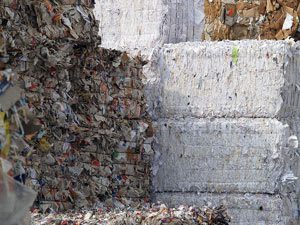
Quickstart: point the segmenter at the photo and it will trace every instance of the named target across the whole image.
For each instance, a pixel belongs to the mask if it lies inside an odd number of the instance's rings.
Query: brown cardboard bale
[[[281,0],[270,1],[272,0],[263,0],[259,1],[251,0],[244,1],[244,0],[235,1],[227,0],[205,0],[205,15],[206,23],[203,36],[203,39],[208,40],[220,40],[229,39],[233,40],[248,39],[274,39],[281,40],[289,37],[293,37],[297,38],[297,32],[299,26],[300,0],[293,1]]]

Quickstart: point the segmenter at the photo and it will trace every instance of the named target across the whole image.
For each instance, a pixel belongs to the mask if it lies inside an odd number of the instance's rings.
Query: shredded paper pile
[[[198,224],[203,225],[227,225],[230,219],[226,213],[226,211],[223,207],[215,208],[204,207],[200,208],[181,206],[177,208],[168,208],[164,205],[154,205],[154,206],[138,210],[136,209],[125,209],[121,211],[104,211],[100,210],[75,212],[75,213],[70,212],[62,214],[51,213],[46,216],[38,213],[32,213],[33,223],[37,225],[48,224],[61,224],[65,225],[69,224],[84,225],[92,224],[111,225],[157,225],[161,224],[178,225],[184,224],[189,225],[194,225]]]

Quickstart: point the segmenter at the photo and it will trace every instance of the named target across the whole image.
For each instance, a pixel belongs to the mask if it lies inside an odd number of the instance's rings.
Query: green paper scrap
[[[113,161],[115,159],[119,156],[119,153],[115,151],[112,153],[112,157]]]
[[[236,46],[234,46],[232,50],[232,60],[235,65],[237,65],[238,61],[239,53],[239,48]]]

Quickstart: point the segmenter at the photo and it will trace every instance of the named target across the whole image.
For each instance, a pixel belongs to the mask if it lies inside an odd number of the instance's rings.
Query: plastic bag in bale
[[[0,177],[0,220],[2,225],[13,225],[20,224],[20,220],[21,222],[28,211],[35,199],[36,193],[29,188],[20,183],[16,181],[5,173],[1,172]]]

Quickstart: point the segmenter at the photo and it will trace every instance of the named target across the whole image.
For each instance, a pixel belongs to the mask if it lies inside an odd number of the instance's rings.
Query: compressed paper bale
[[[142,0],[123,1],[121,0],[98,0],[96,3],[95,14],[100,23],[100,29],[99,34],[102,38],[102,46],[107,48],[122,49],[136,49],[153,47],[167,43],[173,43],[200,40],[204,24],[204,0],[179,0],[175,1],[167,0],[152,0],[154,1]]]
[[[294,225],[299,224],[297,220],[297,207],[296,202],[287,197],[282,197],[278,195],[271,195],[257,194],[253,195],[247,194],[248,195],[234,194],[215,194],[203,193],[199,194],[187,193],[156,193],[156,200],[163,202],[171,206],[177,206],[183,204],[187,204],[199,206],[204,204],[211,203],[214,205],[223,204],[228,207],[228,212],[232,219],[230,224],[237,225],[283,225],[289,224]]]
[[[6,69],[3,62],[7,62],[7,71],[3,73],[5,77],[0,76],[0,86],[7,87],[13,77],[11,72],[18,73],[21,85],[24,89],[24,98],[17,102],[21,95],[15,85],[0,95],[0,107],[7,109],[15,104],[16,109],[8,113],[8,120],[9,132],[4,128],[3,133],[7,138],[1,138],[8,143],[9,133],[13,138],[9,158],[18,163],[14,169],[14,176],[20,176],[27,172],[26,184],[38,192],[38,200],[35,207],[39,207],[44,212],[50,210],[67,210],[73,208],[93,207],[97,203],[104,203],[104,207],[123,204],[130,205],[148,202],[150,189],[150,168],[151,138],[154,132],[148,132],[148,127],[152,127],[151,120],[147,115],[142,80],[142,60],[138,57],[133,58],[124,52],[112,51],[97,47],[100,43],[98,35],[98,27],[91,8],[94,4],[92,0],[77,1],[69,0],[53,4],[52,1],[37,2],[29,1],[11,1],[8,7],[0,6],[0,17],[9,22],[2,24],[4,33],[0,37],[0,53],[2,62],[0,70]],[[113,204],[105,202],[113,197]],[[16,51],[21,53],[15,58]],[[62,16],[58,12],[64,12]],[[37,182],[38,178],[43,182]]]
[[[299,91],[298,86],[299,82],[297,66],[299,65],[299,56],[295,47],[290,46],[288,42],[262,41],[231,41],[229,42],[212,42],[192,43],[170,44],[154,51],[152,59],[156,60],[149,65],[146,72],[148,79],[147,85],[149,110],[158,117],[165,117],[169,118],[190,116],[197,117],[276,117],[287,117],[299,112]]]
[[[224,40],[228,39],[232,40],[251,39],[270,39],[283,40],[290,36],[294,37],[299,39],[299,32],[297,32],[299,25],[298,17],[299,13],[299,0],[290,1],[286,0],[276,0],[278,1],[264,0],[260,1],[256,0],[205,0],[204,6],[205,16],[204,40]]]
[[[214,192],[218,193],[222,192],[231,193],[263,193],[274,194],[281,188],[281,184],[282,177],[290,168],[294,161],[297,161],[296,155],[289,159],[290,149],[286,146],[290,133],[289,127],[274,119],[217,119],[213,120],[205,119],[195,119],[187,118],[182,120],[158,120],[157,144],[155,150],[160,152],[161,156],[156,163],[159,165],[157,173],[153,178],[154,190],[161,192],[177,191],[194,192]]]

